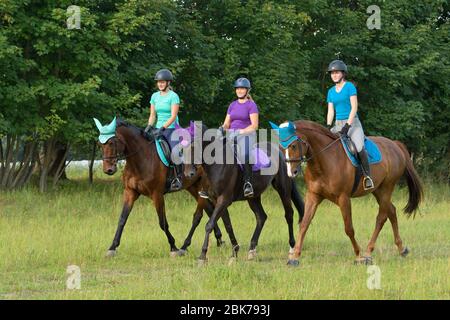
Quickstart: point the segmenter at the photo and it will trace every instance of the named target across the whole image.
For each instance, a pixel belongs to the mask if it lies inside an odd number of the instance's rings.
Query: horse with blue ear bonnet
[[[298,121],[285,123],[279,126],[273,123],[270,125],[278,132],[281,141],[280,145],[286,155],[288,168],[297,167],[302,163],[307,162],[304,176],[307,189],[305,200],[305,214],[301,224],[294,251],[293,257],[288,264],[294,266],[298,266],[306,232],[313,218],[317,208],[323,199],[327,199],[339,206],[344,220],[346,234],[350,239],[356,256],[355,263],[371,264],[376,240],[386,220],[389,219],[392,225],[396,245],[401,256],[405,257],[409,252],[408,248],[404,246],[399,234],[396,209],[391,201],[394,188],[402,176],[406,178],[409,194],[408,202],[404,210],[406,214],[411,215],[417,210],[423,197],[423,188],[407,149],[403,143],[383,137],[370,137],[380,150],[383,158],[371,168],[373,173],[372,177],[376,187],[366,191],[361,183],[353,187],[356,170],[341,146],[339,137],[324,127],[311,121],[299,120]],[[376,221],[376,226],[368,245],[365,254],[361,256],[361,249],[355,238],[352,221],[351,198],[362,196],[373,193],[379,205],[379,211]]]
[[[191,178],[183,179],[183,189],[187,190],[197,201],[197,205],[190,231],[180,250],[176,247],[174,238],[170,232],[165,211],[164,195],[169,192],[167,186],[167,180],[168,168],[160,160],[158,155],[154,137],[149,141],[144,135],[143,130],[115,117],[108,125],[102,125],[100,120],[93,118],[99,133],[98,140],[102,147],[103,170],[106,174],[113,175],[117,170],[117,162],[120,157],[126,160],[122,178],[124,187],[123,198],[123,205],[117,229],[112,243],[106,256],[114,256],[119,245],[124,227],[134,204],[141,194],[152,199],[158,215],[160,227],[166,235],[169,243],[171,256],[183,255],[190,244],[193,234],[201,219],[204,209],[210,217],[214,209],[214,203],[198,196],[203,177],[201,172]],[[227,210],[223,217],[224,224],[231,238],[234,238]],[[220,229],[216,226],[214,230],[218,247],[223,243]]]

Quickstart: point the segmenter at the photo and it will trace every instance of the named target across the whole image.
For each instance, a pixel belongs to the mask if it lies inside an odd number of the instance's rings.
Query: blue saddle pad
[[[377,145],[371,140],[366,137],[365,138],[365,142],[364,140],[366,150],[368,155],[369,164],[375,164],[381,162],[382,158],[382,155]],[[342,138],[341,142],[348,157],[351,161],[354,167],[360,166],[359,165],[359,160],[354,156],[350,153],[346,144]]]
[[[156,150],[157,148],[157,153],[161,161],[164,165],[168,167],[170,166],[170,162],[167,158],[164,153],[163,148],[161,145],[161,138],[157,138],[156,140],[155,138]]]

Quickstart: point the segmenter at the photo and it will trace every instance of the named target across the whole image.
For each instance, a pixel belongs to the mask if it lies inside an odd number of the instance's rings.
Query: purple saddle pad
[[[252,171],[258,171],[264,168],[266,168],[270,166],[270,159],[266,152],[263,150],[259,148],[254,148],[251,150],[252,154],[254,160],[255,158],[255,162],[256,163],[252,164]],[[239,160],[237,159],[239,165],[241,169],[243,171],[243,167]]]

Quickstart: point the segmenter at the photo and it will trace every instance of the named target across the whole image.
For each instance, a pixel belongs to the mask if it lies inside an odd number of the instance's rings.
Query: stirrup
[[[374,184],[372,178],[369,176],[365,176],[363,180],[363,186],[364,190],[369,190],[374,188]],[[366,186],[367,184],[368,182],[368,186]]]
[[[244,196],[247,197],[253,197],[254,193],[252,185],[250,182],[245,182],[244,187]]]
[[[201,198],[208,199],[209,199],[209,196],[207,192],[205,191],[199,191],[198,194]]]
[[[176,191],[181,189],[182,188],[182,184],[179,178],[178,177],[173,180],[172,181],[170,187],[171,191]]]

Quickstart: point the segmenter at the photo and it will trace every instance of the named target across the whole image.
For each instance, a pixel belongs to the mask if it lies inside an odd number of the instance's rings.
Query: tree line
[[[63,178],[66,161],[72,157],[89,157],[94,152],[97,134],[92,117],[108,122],[116,115],[144,128],[148,118],[149,98],[155,90],[153,76],[158,69],[169,68],[176,77],[172,87],[181,97],[180,121],[184,125],[193,119],[205,121],[208,126],[218,126],[223,119],[228,105],[234,98],[232,83],[238,76],[247,76],[253,83],[252,95],[260,109],[262,126],[267,127],[268,120],[275,121],[306,119],[325,124],[327,90],[332,84],[326,72],[327,63],[339,57],[349,65],[349,78],[358,87],[359,113],[367,134],[385,136],[406,143],[423,175],[450,182],[450,97],[449,2],[442,0],[431,1],[407,0],[390,1],[328,0],[213,0],[209,1],[171,0],[78,0],[1,0],[0,9],[0,188],[9,189],[26,185],[35,179],[43,192]],[[371,14],[367,9],[371,4],[379,7],[380,28],[370,29],[367,22]],[[80,27],[70,28],[69,24],[78,18]],[[79,7],[79,14],[67,9],[72,5]]]

